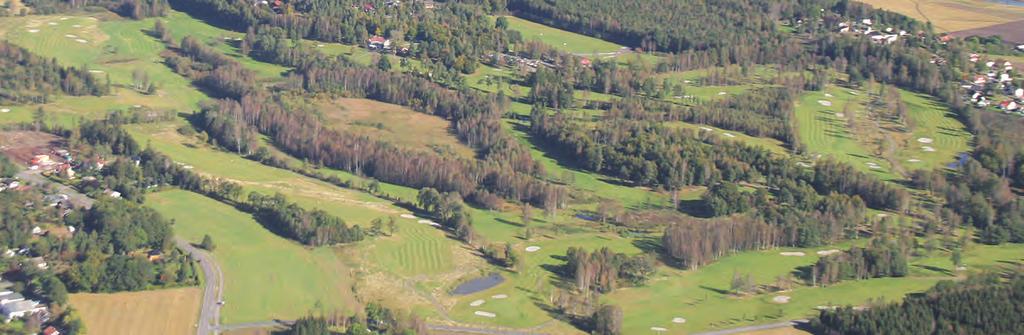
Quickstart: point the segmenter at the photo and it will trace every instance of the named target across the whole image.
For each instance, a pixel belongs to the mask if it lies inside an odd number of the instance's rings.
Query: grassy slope
[[[115,335],[142,334],[160,334],[179,335],[194,334],[200,306],[201,291],[196,287],[147,291],[97,294],[83,293],[70,295],[70,305],[80,312],[81,317],[90,333]]]
[[[251,216],[226,205],[191,192],[172,190],[149,195],[146,203],[165,216],[174,219],[176,235],[196,243],[209,233],[217,245],[214,254],[225,274],[225,304],[221,321],[227,324],[268,320],[274,318],[293,319],[304,315],[318,305],[328,311],[350,309],[354,302],[349,272],[342,264],[335,250],[331,246],[311,249],[273,234],[254,221]]]
[[[537,40],[562,51],[581,54],[608,53],[617,51],[623,47],[620,45],[595,38],[566,31],[512,16],[505,16],[509,23],[509,29],[519,31],[525,41]]]

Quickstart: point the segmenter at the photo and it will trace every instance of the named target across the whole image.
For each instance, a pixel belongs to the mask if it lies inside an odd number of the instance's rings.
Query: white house
[[[17,318],[21,318],[34,313],[46,310],[46,307],[39,304],[39,302],[30,300],[22,300],[3,304],[0,308],[7,322]]]
[[[2,295],[0,295],[0,305],[6,305],[10,303],[21,301],[23,301],[26,299],[21,294],[13,292],[9,292],[9,293]]]
[[[1017,98],[1024,99],[1024,88],[1019,88],[1015,90],[1014,95]]]
[[[1024,44],[1020,44],[1022,45],[1018,45],[1016,48],[1019,50],[1024,51]]]

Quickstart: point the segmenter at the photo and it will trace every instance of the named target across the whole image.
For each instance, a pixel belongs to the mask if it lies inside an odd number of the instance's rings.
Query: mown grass
[[[623,46],[610,42],[599,39],[562,30],[516,17],[512,16],[504,16],[508,21],[509,25],[509,29],[519,31],[526,41],[536,40],[560,50],[567,52],[581,54],[609,53],[619,51]]]
[[[333,247],[308,248],[273,234],[259,224],[249,215],[224,204],[191,192],[172,190],[148,195],[146,204],[174,221],[175,235],[197,244],[208,233],[217,246],[213,253],[224,274],[224,299],[226,303],[222,309],[222,323],[227,324],[283,319],[294,319],[305,315],[314,310],[350,312],[355,303],[352,291],[350,275]]]
[[[414,219],[397,218],[399,230],[393,237],[381,238],[374,241],[374,253],[376,261],[379,265],[398,274],[410,276],[421,275],[430,275],[452,270],[452,245],[458,243],[447,238],[444,232],[432,226],[418,222]]]
[[[971,135],[966,128],[947,108],[931,98],[923,95],[901,90],[901,96],[907,107],[914,124],[911,136],[897,153],[897,156],[903,159],[908,169],[931,169],[944,168],[950,163],[957,160],[957,155],[970,150]],[[929,146],[935,149],[934,153],[922,151],[922,146]],[[933,143],[922,143],[918,140],[932,139]],[[921,162],[909,162],[908,159],[917,159]]]

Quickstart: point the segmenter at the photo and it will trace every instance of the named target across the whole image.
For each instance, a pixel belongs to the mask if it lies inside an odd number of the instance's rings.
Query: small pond
[[[465,295],[480,292],[498,285],[504,282],[505,278],[498,273],[492,273],[486,276],[472,279],[457,286],[451,293],[454,295]]]

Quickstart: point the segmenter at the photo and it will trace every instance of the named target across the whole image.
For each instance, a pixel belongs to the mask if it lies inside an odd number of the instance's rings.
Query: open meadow
[[[209,234],[216,245],[213,255],[224,272],[224,304],[221,323],[227,324],[297,318],[316,310],[328,312],[350,312],[354,302],[351,275],[334,247],[309,248],[271,233],[247,214],[222,203],[188,191],[172,190],[149,195],[146,204],[175,222],[175,235],[193,243],[201,241],[204,235]]]
[[[82,293],[70,295],[70,305],[79,312],[90,334],[121,335],[148,334],[157,334],[178,335],[195,334],[195,325],[198,320],[201,293],[200,289],[191,287],[135,292],[109,293],[98,294]]]

